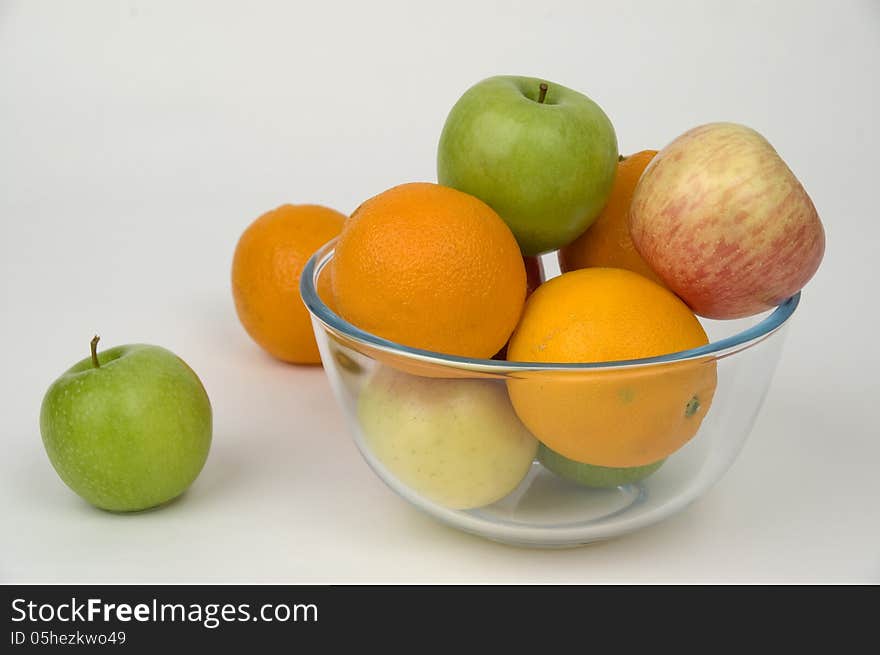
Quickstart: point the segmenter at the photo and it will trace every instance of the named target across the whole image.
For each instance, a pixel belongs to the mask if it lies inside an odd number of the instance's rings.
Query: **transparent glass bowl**
[[[301,278],[301,294],[310,312],[324,367],[361,454],[378,476],[400,496],[438,520],[465,531],[504,543],[540,547],[572,546],[614,537],[663,520],[693,502],[723,476],[742,448],[768,390],[781,350],[786,324],[798,305],[799,293],[766,314],[733,321],[701,320],[711,341],[707,346],[658,357],[609,363],[551,364],[469,359],[410,348],[364,332],[335,314],[316,293],[318,277],[333,255],[333,241],[310,258]],[[598,465],[585,467],[541,453],[537,437],[559,450],[574,443],[589,445],[576,459]],[[624,465],[648,464],[645,457],[660,464],[636,470]]]

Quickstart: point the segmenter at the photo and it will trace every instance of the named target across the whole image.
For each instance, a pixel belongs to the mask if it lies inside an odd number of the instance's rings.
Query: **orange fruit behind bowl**
[[[672,454],[695,434],[712,401],[716,382],[715,360],[700,360],[624,369],[522,372],[507,383],[515,410],[525,425],[548,447],[569,459],[597,466],[628,467],[648,465]],[[709,343],[704,329],[688,307],[668,290],[631,271],[609,268],[591,268],[567,273],[543,284],[531,295],[508,348],[508,360],[535,362],[604,362],[658,356],[693,348]]]
[[[405,346],[465,357],[488,358],[500,350],[510,336],[520,316],[526,292],[526,275],[523,259],[513,234],[496,212],[474,196],[436,184],[412,183],[394,187],[364,202],[349,218],[336,244],[332,263],[332,288],[337,314],[363,330]]]
[[[559,251],[560,268],[564,272],[590,267],[610,267],[626,269],[640,274],[661,285],[661,280],[644,260],[635,248],[630,236],[628,212],[636,186],[643,172],[658,151],[646,150],[629,156],[618,162],[617,172],[607,204],[592,226],[577,239]]]
[[[242,234],[235,249],[232,267],[232,290],[236,311],[243,326],[254,341],[270,354],[283,361],[299,364],[319,364],[320,358],[309,315],[299,293],[299,279],[306,262],[315,251],[339,233],[346,218],[343,214],[323,206],[286,204],[264,214],[255,220]],[[331,296],[326,275],[322,277],[318,292],[326,302]]]

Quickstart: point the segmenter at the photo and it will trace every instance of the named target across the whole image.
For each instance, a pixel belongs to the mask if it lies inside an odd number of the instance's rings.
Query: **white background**
[[[0,581],[5,582],[663,582],[880,582],[880,402],[877,292],[880,237],[877,176],[880,171],[880,2],[431,2],[129,2],[1,2],[0,7],[0,241],[2,450],[0,454]],[[497,545],[437,524],[397,498],[369,471],[350,440],[322,370],[286,366],[273,361],[250,342],[236,320],[229,288],[230,261],[239,234],[257,215],[284,202],[318,202],[349,212],[362,200],[401,181],[435,180],[435,147],[447,111],[468,85],[497,73],[536,75],[581,90],[601,104],[615,124],[622,153],[661,146],[689,127],[718,119],[751,124],[770,139],[809,190],[827,228],[827,255],[795,315],[771,392],[745,449],[725,478],[695,505],[664,523],[607,543],[563,551],[536,551]],[[159,511],[116,516],[91,509],[60,482],[43,452],[37,420],[42,395],[55,376],[88,353],[88,340],[97,331],[104,347],[131,342],[153,342],[175,351],[191,364],[204,381],[215,408],[214,446],[203,474],[183,498]]]

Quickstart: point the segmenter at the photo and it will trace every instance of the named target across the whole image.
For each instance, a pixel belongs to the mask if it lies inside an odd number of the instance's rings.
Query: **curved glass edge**
[[[758,323],[736,334],[699,347],[655,357],[604,362],[561,363],[503,361],[456,356],[405,346],[360,329],[333,312],[318,296],[316,288],[317,277],[332,256],[336,238],[323,246],[309,258],[300,278],[300,293],[307,308],[324,326],[352,340],[390,353],[401,354],[421,362],[488,373],[507,373],[519,371],[554,370],[589,370],[623,368],[664,364],[711,357],[718,358],[751,345],[764,339],[783,326],[797,308],[801,295],[800,291],[783,301],[773,312]]]

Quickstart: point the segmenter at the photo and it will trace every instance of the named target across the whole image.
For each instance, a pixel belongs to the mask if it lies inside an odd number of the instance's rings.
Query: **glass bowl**
[[[658,357],[616,362],[547,364],[457,357],[406,347],[361,330],[335,314],[317,294],[319,276],[333,256],[333,241],[312,256],[301,277],[300,292],[309,311],[325,369],[360,453],[378,476],[398,495],[436,519],[467,532],[509,544],[539,547],[566,547],[615,537],[663,520],[701,496],[722,477],[740,452],[766,395],[781,351],[786,324],[798,305],[800,294],[790,297],[772,311],[745,319],[726,321],[701,320],[711,342],[706,346]]]

